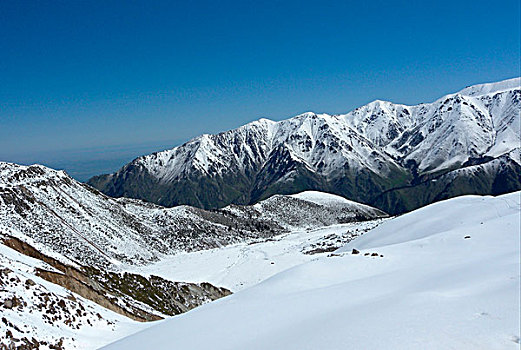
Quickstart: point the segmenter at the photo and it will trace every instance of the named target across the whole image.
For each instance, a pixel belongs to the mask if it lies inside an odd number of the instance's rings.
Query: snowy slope
[[[503,81],[481,84],[470,86],[460,91],[461,95],[476,96],[481,96],[487,94],[502,92],[510,90],[519,89],[521,84],[521,78],[514,78],[508,79]]]
[[[375,210],[372,207],[355,202],[334,194],[317,191],[304,191],[290,196],[302,200],[312,202],[318,205],[326,206],[343,207],[352,209],[353,211],[357,210],[365,212],[370,212]]]
[[[115,271],[123,270],[129,266],[143,265],[159,260],[164,256],[182,252],[213,248],[240,242],[247,242],[272,237],[302,226],[311,228],[360,220],[366,220],[386,216],[382,211],[359,204],[341,205],[330,209],[326,206],[282,196],[274,204],[274,200],[259,204],[263,208],[245,207],[226,208],[219,211],[208,211],[185,206],[166,208],[136,200],[110,198],[84,184],[77,182],[61,171],[56,171],[39,165],[25,166],[0,162],[0,237],[12,236],[30,244],[42,252],[55,257],[64,263],[94,266]],[[286,216],[291,215],[292,221],[274,222],[278,215]]]
[[[150,325],[135,321],[111,311],[64,288],[41,278],[36,273],[36,269],[56,271],[53,267],[39,260],[21,254],[5,246],[0,244],[0,306],[2,321],[0,325],[0,346],[16,346],[20,348],[24,345],[30,348],[51,349],[55,346],[62,346],[66,349],[93,349],[119,338],[142,329]]]
[[[342,197],[321,192],[315,191],[306,191],[291,196],[285,195],[275,195],[252,206],[244,206],[242,207],[232,206],[222,209],[225,211],[238,208],[244,210],[253,209],[259,217],[265,220],[273,221],[289,230],[302,229],[315,229],[320,227],[352,222],[363,221],[370,219],[387,217],[387,214],[380,210],[372,207],[348,200]]]
[[[520,192],[496,197],[465,196],[437,203],[388,221],[348,244],[333,256],[321,258],[285,271],[255,286],[177,317],[163,321],[154,326],[110,345],[106,349],[140,349],[144,347],[158,349],[184,348],[197,349],[443,349],[518,349],[520,341],[520,270]],[[359,254],[353,254],[351,249],[359,249]]]
[[[317,192],[313,194],[314,201],[279,195],[255,206],[233,206],[217,211],[207,211],[186,206],[166,208],[136,200],[110,198],[84,184],[78,183],[65,173],[38,165],[26,166],[0,162],[0,310],[2,317],[0,328],[0,346],[29,346],[45,348],[95,348],[146,326],[131,320],[148,321],[181,313],[229,294],[229,290],[211,285],[208,281],[220,281],[239,289],[246,285],[251,285],[283,269],[311,259],[312,255],[334,250],[379,222],[352,223],[313,232],[307,231],[325,225],[346,223],[388,216],[379,210],[335,196],[335,203],[314,203],[332,195]],[[264,251],[279,264],[265,269],[246,252]],[[230,268],[218,257],[224,254],[229,258],[240,251],[246,259]],[[291,234],[284,244],[276,244],[283,239],[280,235],[298,228],[307,230]],[[191,269],[181,268],[182,274],[174,266],[180,262]],[[298,247],[299,251],[286,255],[289,247]],[[275,220],[281,215],[286,218],[279,223]],[[229,248],[214,249],[240,242]],[[211,262],[209,270],[202,265]]]
[[[113,174],[96,177],[88,182],[110,196],[138,198],[164,205],[188,204],[206,208],[223,207],[231,203],[250,204],[275,194],[290,194],[312,189],[335,193],[356,201],[372,204],[376,197],[391,189],[415,184],[426,176],[466,166],[468,162],[478,160],[482,162],[507,154],[521,147],[520,126],[521,92],[519,77],[505,81],[468,87],[457,93],[447,95],[433,102],[410,106],[383,101],[375,101],[342,115],[317,114],[310,112],[277,122],[261,119],[236,129],[213,135],[202,135],[178,147],[138,158]],[[390,213],[395,203],[390,203],[380,208]],[[513,184],[509,191],[519,189],[521,184]],[[519,158],[510,161],[519,164]]]

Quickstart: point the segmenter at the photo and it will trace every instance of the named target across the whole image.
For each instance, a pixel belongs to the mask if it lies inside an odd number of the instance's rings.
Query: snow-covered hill
[[[215,211],[208,211],[185,206],[166,208],[136,200],[110,198],[84,184],[77,182],[61,171],[57,171],[38,165],[24,166],[8,163],[0,163],[0,236],[12,236],[30,244],[43,253],[62,259],[62,263],[85,265],[117,271],[128,265],[143,265],[158,260],[163,256],[182,252],[213,248],[235,243],[252,241],[272,237],[297,228],[312,228],[361,220],[367,220],[387,216],[382,211],[356,203],[340,203],[333,206],[316,204],[307,200],[284,196],[269,199],[253,207],[234,206]]]
[[[520,126],[521,91],[519,78],[499,82],[473,86],[443,97],[431,103],[409,106],[383,101],[375,101],[343,115],[317,114],[310,112],[277,122],[266,119],[260,119],[236,129],[214,135],[202,135],[178,147],[138,158],[113,174],[96,177],[88,182],[110,196],[139,198],[167,206],[186,204],[207,208],[223,207],[231,203],[242,204],[252,203],[275,194],[290,194],[308,190],[318,190],[335,193],[360,202],[379,205],[384,211],[396,213],[417,208],[409,201],[414,194],[409,195],[392,190],[412,187],[453,170],[479,163],[485,164],[498,157],[506,158],[506,164],[497,172],[489,171],[487,175],[469,176],[468,182],[483,183],[470,192],[464,188],[453,188],[454,193],[446,193],[435,200],[466,193],[497,194],[521,189],[519,148],[521,147]],[[497,178],[506,176],[517,180],[508,183],[506,187],[493,185]],[[440,183],[440,193],[447,183]]]
[[[375,229],[352,241],[335,253],[289,269],[255,286],[182,315],[160,322],[156,325],[112,344],[106,349],[179,348],[202,349],[420,349],[518,349],[520,342],[520,238],[521,192],[494,197],[466,196],[439,202],[387,221]]]
[[[311,230],[321,226],[373,219],[388,216],[380,210],[335,197],[335,204],[316,203],[333,195],[313,192],[314,201],[286,196],[277,196],[252,207],[231,206],[218,211],[210,211],[189,207],[166,208],[136,200],[111,198],[88,186],[75,181],[65,173],[38,165],[26,166],[0,162],[0,310],[2,317],[0,327],[0,347],[53,348],[94,348],[145,326],[136,321],[151,321],[178,314],[229,294],[229,290],[209,283],[204,279],[186,278],[181,283],[178,275],[161,273],[158,267],[178,261],[177,257],[237,243],[253,247],[257,243],[279,240],[280,235],[295,229]],[[355,228],[352,232],[340,232],[314,235],[314,241],[301,246],[306,249],[287,261],[288,267],[298,263],[298,257],[333,249],[364,232]],[[269,276],[270,271],[251,275],[260,278]],[[371,227],[372,221],[361,225]]]

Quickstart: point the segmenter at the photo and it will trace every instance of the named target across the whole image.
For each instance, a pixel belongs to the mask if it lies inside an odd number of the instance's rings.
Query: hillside
[[[0,322],[0,347],[10,348],[45,349],[92,349],[103,345],[110,341],[142,329],[141,323],[130,319],[81,296],[57,284],[51,282],[37,275],[37,271],[51,271],[57,273],[61,271],[41,260],[27,256],[0,244],[0,306],[2,322]]]
[[[286,196],[276,196],[251,207],[234,206],[212,211],[185,206],[166,208],[136,200],[111,198],[88,186],[72,179],[66,173],[38,165],[26,166],[0,162],[0,309],[2,313],[0,328],[0,346],[52,349],[93,348],[107,343],[136,330],[146,327],[142,322],[156,321],[169,316],[176,315],[230,294],[230,290],[218,284],[213,285],[204,279],[183,278],[170,274],[161,274],[157,267],[173,262],[177,257],[241,243],[248,246],[263,242],[279,240],[281,235],[296,230],[309,231],[323,226],[350,223],[387,217],[382,211],[324,193],[312,193],[313,198],[325,199],[324,203]],[[331,250],[364,232],[356,230],[352,234],[322,235],[315,236],[316,247],[309,242],[305,247],[314,252],[321,249]],[[328,202],[333,196],[335,204]],[[366,225],[376,225],[371,221]]]
[[[60,257],[68,257],[61,262],[74,265],[76,263],[118,271],[122,265],[139,266],[158,260],[164,255],[213,248],[239,242],[269,238],[297,228],[310,228],[361,220],[366,220],[387,216],[382,211],[359,204],[344,204],[333,206],[322,205],[296,198],[283,196],[271,198],[252,207],[233,206],[220,210],[208,211],[186,206],[167,208],[135,200],[110,198],[86,185],[73,180],[65,173],[37,165],[27,167],[8,163],[0,163],[0,235],[16,237],[34,246],[42,252],[51,255],[58,253]]]
[[[185,348],[196,349],[414,349],[477,349],[519,349],[520,277],[519,273],[521,192],[496,197],[464,196],[437,203],[387,221],[334,253],[284,271],[253,287],[240,291],[229,297],[160,323],[110,345],[105,349],[140,349],[145,347],[157,349]]]

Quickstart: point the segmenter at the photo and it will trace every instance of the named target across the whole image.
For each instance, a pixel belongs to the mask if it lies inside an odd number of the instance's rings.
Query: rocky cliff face
[[[448,196],[470,193],[495,194],[521,189],[519,168],[521,88],[519,78],[501,82],[472,86],[457,93],[445,96],[432,103],[408,106],[382,101],[375,101],[344,115],[334,115],[307,113],[279,122],[261,119],[236,129],[214,135],[202,135],[176,148],[138,158],[115,173],[92,178],[88,183],[110,196],[138,198],[166,206],[187,204],[203,208],[217,208],[231,204],[251,204],[275,194],[289,194],[309,190],[318,190],[335,193],[356,201],[378,206],[382,210],[392,213],[400,213]],[[416,192],[433,179],[437,179],[440,193],[421,201],[415,200]],[[480,175],[467,171],[457,173],[458,182],[454,183],[455,175],[443,176],[455,170],[478,164],[486,171]],[[493,183],[504,177],[511,179],[500,186],[471,186],[476,182]],[[443,186],[449,186],[452,190],[443,192]]]

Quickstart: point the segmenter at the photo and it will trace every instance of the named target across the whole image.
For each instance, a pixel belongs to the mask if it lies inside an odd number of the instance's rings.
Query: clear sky
[[[278,120],[306,111],[343,113],[376,99],[411,104],[430,101],[471,84],[500,80],[520,75],[520,1],[164,1],[37,1],[7,0],[0,3],[0,160],[52,163],[49,159],[77,162],[121,157],[117,166],[137,155],[173,146],[198,134],[216,132],[236,127],[260,117]]]

